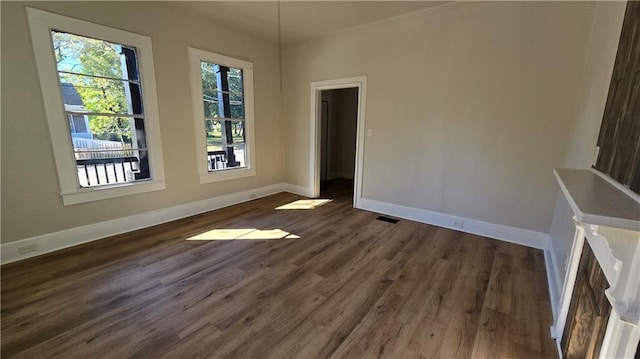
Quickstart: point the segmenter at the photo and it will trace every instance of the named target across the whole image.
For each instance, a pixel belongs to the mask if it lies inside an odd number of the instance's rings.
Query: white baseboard
[[[93,224],[83,226],[3,244],[0,247],[0,263],[5,264],[85,243],[111,236],[136,230],[244,202],[284,191],[308,197],[312,196],[311,188],[288,184],[275,184],[259,188],[221,196],[199,201]],[[540,249],[546,249],[548,238],[547,234],[460,217],[362,198],[359,202],[358,208],[434,225],[523,245]],[[36,245],[37,250],[24,254],[20,254],[19,248]],[[458,228],[453,224],[463,222],[463,228]]]
[[[296,185],[290,184],[284,184],[284,191],[291,193],[296,194],[307,197],[313,197],[313,191],[312,189],[308,187],[304,187]]]
[[[549,234],[519,228],[500,225],[472,219],[394,204],[364,198],[360,198],[358,208],[406,219],[459,231],[496,239],[504,241],[544,250],[546,249],[549,238]],[[455,225],[462,222],[462,228]]]
[[[268,186],[221,196],[199,201],[116,219],[69,229],[53,233],[38,236],[3,244],[0,247],[1,254],[0,259],[1,264],[5,264],[36,256],[111,236],[136,230],[225,207],[281,192],[290,185],[280,184],[276,184]],[[35,245],[37,249],[28,253],[20,254],[20,248]]]
[[[560,283],[556,263],[555,256],[552,248],[549,248],[544,251],[545,264],[551,305],[552,309],[553,321],[554,323],[558,316],[559,307],[558,309],[560,298],[561,288],[559,288]]]

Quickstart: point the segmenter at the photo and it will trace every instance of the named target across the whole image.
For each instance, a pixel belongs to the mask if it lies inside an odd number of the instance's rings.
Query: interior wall
[[[284,103],[287,133],[286,167],[288,182],[303,186],[309,184],[309,87],[311,82],[364,75],[368,76],[365,127],[374,133],[364,141],[362,194],[364,198],[547,233],[551,222],[557,187],[551,171],[563,164],[578,95],[594,4],[586,2],[455,2],[442,6],[339,32],[318,40],[284,49]]]
[[[572,128],[563,167],[567,168],[588,169],[593,164],[596,144],[605,107],[626,6],[626,2],[600,2],[596,4],[589,34],[589,45],[584,63],[582,79],[579,89],[579,97],[577,105],[577,111]],[[558,274],[558,289],[562,289],[565,273],[565,266],[571,247],[575,229],[572,218],[573,213],[567,201],[558,190],[552,223],[550,228],[551,250],[556,260],[556,270]]]
[[[278,183],[284,180],[284,137],[282,133],[279,61],[278,45],[265,41],[213,22],[201,14],[164,2],[3,2],[1,6],[2,94],[1,105],[2,129],[2,243],[10,242],[67,229]],[[62,205],[42,98],[28,29],[25,5],[152,37],[166,180],[166,190],[69,206]],[[200,185],[196,166],[187,45],[254,62],[256,176],[237,180]]]

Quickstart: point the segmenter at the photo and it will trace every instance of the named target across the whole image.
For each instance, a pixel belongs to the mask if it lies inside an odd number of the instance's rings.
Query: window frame
[[[33,51],[42,93],[63,204],[70,205],[166,189],[161,139],[152,46],[152,42],[150,37],[32,8],[26,7]],[[73,151],[72,141],[62,97],[51,33],[52,30],[65,32],[135,47],[138,59],[139,73],[142,88],[142,98],[145,108],[145,129],[150,165],[151,179],[94,187],[81,187],[77,174],[77,166]]]
[[[253,63],[248,61],[238,59],[191,47],[188,47],[189,64],[191,81],[191,91],[195,137],[197,168],[201,184],[231,180],[253,176],[256,174],[254,143],[254,104],[253,81]],[[201,61],[243,70],[244,123],[245,139],[245,167],[233,167],[209,172],[207,160],[207,153],[206,134],[201,73]]]

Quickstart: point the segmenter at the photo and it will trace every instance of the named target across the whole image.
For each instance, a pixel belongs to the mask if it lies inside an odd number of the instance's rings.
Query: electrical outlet
[[[38,245],[36,244],[33,244],[29,245],[18,247],[19,253],[21,254],[25,254],[37,251],[38,249]]]
[[[457,221],[453,223],[453,225],[454,227],[459,229],[463,229],[464,225],[464,222],[460,221]]]

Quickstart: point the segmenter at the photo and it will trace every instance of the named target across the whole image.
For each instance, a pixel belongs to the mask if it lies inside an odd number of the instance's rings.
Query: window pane
[[[216,117],[225,118],[244,119],[243,73],[241,69],[227,67],[222,65],[201,61],[201,75],[203,94],[203,100],[205,103],[205,117],[212,118]]]
[[[242,102],[235,102],[237,103],[232,102],[231,105],[231,118],[236,119],[243,119],[245,118],[244,111],[244,107]]]
[[[237,167],[246,167],[246,145],[244,144],[237,144],[233,146],[236,162],[238,163]]]
[[[222,129],[221,122],[217,120],[205,120],[205,128],[206,136],[207,150],[210,151],[222,150],[223,148],[222,133]]]
[[[242,104],[243,100],[243,94],[240,92],[230,92],[229,94],[229,98],[232,105],[237,104]]]
[[[205,61],[201,61],[201,73],[203,91],[204,90],[218,91],[217,85],[217,81],[216,74],[214,70],[214,64]]]
[[[129,182],[139,180],[150,179],[150,172],[145,168],[148,168],[148,154],[145,148],[140,148],[138,139],[136,138],[135,121],[143,121],[128,117],[92,116],[88,116],[90,133],[71,133],[77,168],[78,181],[82,187],[89,187]],[[74,123],[79,122],[80,116],[84,120],[84,116],[77,115],[73,117]]]
[[[58,70],[112,78],[129,79],[127,72],[121,45],[105,41],[58,31],[52,31],[53,48],[55,53]],[[133,78],[137,78],[137,74]]]
[[[244,119],[245,117],[244,113],[243,84],[243,74],[241,69],[230,68],[228,74],[228,80],[230,95],[231,118],[238,119]]]
[[[107,141],[121,143],[136,144],[136,135],[134,119],[130,117],[123,117],[101,116],[92,115],[88,116],[88,120],[91,140]],[[72,137],[76,134],[72,133]]]
[[[66,110],[71,111],[75,111],[101,113],[142,114],[142,105],[134,106],[127,99],[136,99],[139,103],[140,99],[140,85],[121,81],[74,75],[60,74],[62,99]]]
[[[215,101],[219,101],[220,99],[221,91],[205,89],[203,89],[203,94],[205,98],[206,99],[210,99]],[[230,95],[229,96],[229,100],[233,102],[235,101],[238,102],[242,102],[243,100],[243,94],[240,92],[227,91],[221,93]]]
[[[210,118],[217,118],[219,117],[224,118],[224,112],[221,112],[219,107],[221,93],[217,91],[208,91],[203,90],[203,100],[205,108],[205,117]],[[240,93],[229,93],[229,103],[231,111],[229,116],[226,118],[244,119],[244,114],[243,95]]]
[[[245,122],[243,121],[230,121],[231,123],[231,129],[233,138],[233,142],[234,144],[245,143]]]
[[[226,150],[209,150],[207,154],[208,164],[208,168],[209,172],[222,169],[227,168],[227,154]]]
[[[222,147],[222,149],[209,149],[207,154],[208,162],[208,168],[210,172],[225,169],[246,167],[246,144],[235,144],[230,148],[226,146]],[[229,160],[229,150],[232,150],[233,156],[235,161],[232,164]]]
[[[228,77],[229,91],[235,92],[240,94],[243,93],[243,74],[241,69],[231,68],[229,68],[229,71],[227,75]]]
[[[132,151],[136,155],[112,157],[110,152],[99,153],[95,153],[92,158],[77,159],[76,162],[78,181],[81,187],[92,187],[110,184],[115,184],[150,179],[150,172],[141,170],[147,157],[147,151]]]
[[[216,118],[220,117],[219,114],[219,108],[217,100],[205,94],[204,97],[204,112],[205,118]]]

